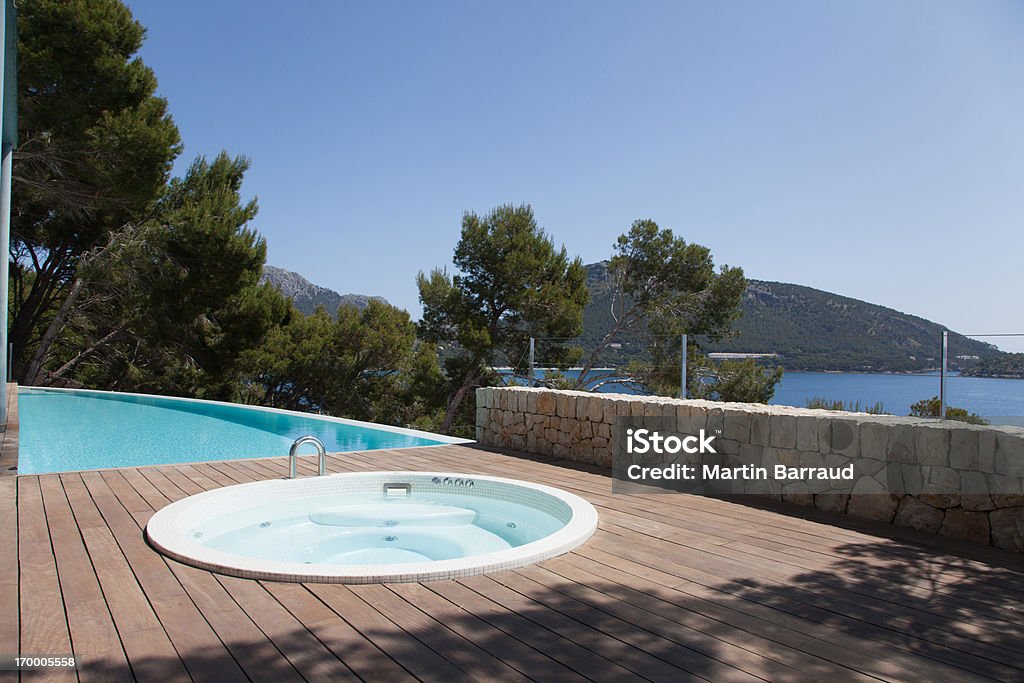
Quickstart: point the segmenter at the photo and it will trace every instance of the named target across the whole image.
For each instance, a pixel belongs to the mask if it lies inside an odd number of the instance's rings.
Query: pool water
[[[22,475],[116,467],[180,463],[287,455],[292,442],[300,436],[313,435],[323,442],[328,452],[356,451],[434,445],[463,441],[416,431],[307,414],[226,403],[109,392],[19,388],[18,403],[20,429],[18,470]]]
[[[461,495],[432,493],[414,495],[400,499],[389,499],[380,494],[348,494],[333,500],[323,500],[310,509],[308,501],[296,500],[269,503],[242,510],[235,509],[219,518],[206,520],[187,530],[186,535],[210,549],[270,561],[316,564],[391,564],[456,559],[509,549],[543,538],[563,527],[564,523],[551,514],[514,502]]]

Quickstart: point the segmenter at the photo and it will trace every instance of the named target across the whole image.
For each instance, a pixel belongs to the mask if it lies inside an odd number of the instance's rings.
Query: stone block
[[[984,473],[973,471],[960,471],[961,488],[961,492],[966,495],[988,495],[991,491],[987,477]]]
[[[950,434],[948,429],[944,427],[921,426],[916,429],[916,457],[918,462],[923,465],[929,465],[943,467],[949,467],[949,452]]]
[[[978,470],[987,473],[995,473],[995,454],[997,446],[996,433],[992,430],[984,430],[978,432],[979,447]]]
[[[792,482],[783,486],[783,500],[787,502],[807,507],[814,506],[814,496],[803,481],[799,482]]]
[[[887,459],[887,451],[889,434],[891,427],[885,424],[868,420],[864,420],[860,426],[860,457],[881,460]]]
[[[926,491],[919,494],[917,498],[931,506],[938,508],[947,509],[959,506],[961,501],[961,497],[959,493],[945,492],[930,492]]]
[[[1001,494],[994,493],[989,494],[994,506],[997,508],[1024,507],[1024,494]]]
[[[836,453],[848,457],[857,457],[859,453],[859,430],[857,422],[852,419],[832,419],[831,431],[830,452]]]
[[[961,495],[961,507],[966,510],[975,511],[990,511],[995,509],[996,507],[990,495],[986,494],[969,494],[965,493]]]
[[[539,394],[537,398],[537,412],[542,415],[551,416],[556,414],[556,397],[554,393],[545,391]]]
[[[951,508],[947,510],[942,524],[939,533],[946,536],[978,543],[989,544],[990,534],[989,513],[969,511],[960,508]]]
[[[1013,434],[998,432],[996,436],[995,465],[995,471],[1000,474],[1016,477],[1024,477],[1024,439]]]
[[[751,416],[749,412],[741,410],[729,409],[724,411],[724,421],[723,438],[745,443],[750,440],[751,424]]]
[[[893,425],[889,432],[887,448],[887,459],[894,462],[913,465],[918,464],[916,449],[916,437],[913,427],[908,425]]]
[[[950,430],[949,463],[951,467],[962,470],[978,470],[980,465],[979,456],[979,432],[973,429],[961,428],[955,428]]]
[[[724,439],[720,440],[716,439],[715,444],[717,453],[731,455],[735,455],[740,453],[741,442],[730,439]]]
[[[818,432],[819,450],[826,453],[829,449],[831,443],[832,425],[832,419],[823,418],[818,420]]]
[[[796,448],[801,451],[819,451],[818,432],[817,418],[812,416],[797,416],[797,433]]]
[[[831,512],[844,513],[846,509],[850,496],[846,493],[823,493],[814,496],[814,504],[817,509]]]
[[[561,391],[556,398],[556,413],[559,418],[575,418],[575,397]]]
[[[630,406],[629,417],[643,417],[645,414],[646,406],[643,400],[630,400]]]
[[[663,403],[652,401],[647,401],[644,405],[644,417],[660,417],[667,414],[666,407]],[[671,413],[674,417],[674,408]]]
[[[891,464],[900,468],[901,489],[901,493],[913,496],[917,495],[923,490],[924,484],[923,472],[921,467],[914,465],[910,465],[895,463]]]
[[[575,399],[575,413],[574,417],[578,420],[589,420],[590,398],[583,396],[577,396]]]
[[[797,421],[795,416],[789,415],[776,415],[772,417],[772,422],[770,432],[770,443],[772,447],[787,449],[792,449],[796,448],[797,438]]]
[[[894,516],[898,504],[897,497],[887,491],[884,486],[872,477],[862,476],[857,481],[853,487],[847,507],[847,513],[854,516],[885,522],[891,522]]]
[[[894,520],[895,525],[913,528],[930,533],[937,533],[941,527],[946,512],[942,509],[933,507],[912,496],[905,496],[900,501]]]
[[[603,421],[605,408],[604,406],[605,400],[595,396],[590,396],[588,402],[589,406],[588,417],[590,421],[596,424]]]
[[[992,544],[1002,549],[1017,552],[1024,552],[1024,507],[1014,507],[1001,509],[991,512],[989,518]]]
[[[717,437],[722,435],[724,431],[724,410],[720,408],[710,408],[706,410],[707,421],[704,428],[709,434]]]
[[[768,446],[770,442],[770,420],[769,416],[765,414],[756,413],[751,416],[751,427],[750,442],[755,445],[760,446]]]
[[[928,481],[930,483],[946,489],[957,491],[961,490],[961,479],[959,473],[955,470],[951,468],[942,466],[931,466]]]

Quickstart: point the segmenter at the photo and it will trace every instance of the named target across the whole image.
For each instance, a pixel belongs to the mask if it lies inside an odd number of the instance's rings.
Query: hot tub
[[[155,513],[146,526],[147,539],[158,551],[181,562],[216,572],[250,578],[305,582],[371,583],[447,579],[523,566],[562,554],[585,542],[596,531],[598,516],[592,505],[578,496],[553,487],[510,479],[462,474],[393,471],[337,474],[329,476],[247,483],[201,493],[176,502]]]

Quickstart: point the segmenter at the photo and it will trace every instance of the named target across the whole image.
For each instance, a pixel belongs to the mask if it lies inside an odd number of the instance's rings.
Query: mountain
[[[714,343],[701,338],[702,347],[707,351],[779,354],[778,362],[788,370],[831,370],[875,372],[919,372],[936,369],[940,363],[942,326],[931,321],[881,306],[805,286],[748,279],[748,287],[743,298],[743,315],[734,325],[738,337]],[[607,271],[607,261],[587,266],[591,300],[584,314],[585,333],[582,342],[585,348],[592,348],[610,326],[611,283]],[[992,345],[950,334],[949,367],[967,369],[1005,354]],[[635,337],[622,339],[622,348],[608,352],[601,364],[621,364],[642,354],[643,344]]]
[[[260,282],[268,282],[284,295],[292,300],[297,309],[307,315],[313,313],[317,306],[322,306],[333,316],[341,305],[354,305],[361,309],[366,307],[371,299],[387,303],[382,297],[370,296],[359,294],[340,294],[330,289],[315,285],[297,273],[266,264]]]

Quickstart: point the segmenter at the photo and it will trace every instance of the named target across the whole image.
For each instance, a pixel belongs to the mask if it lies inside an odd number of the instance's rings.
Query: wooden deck
[[[285,459],[256,460],[0,478],[0,653],[77,654],[81,680],[210,681],[365,680],[369,681],[572,680],[736,681],[1024,679],[1024,564],[1017,556],[834,518],[807,518],[770,509],[677,494],[612,495],[608,474],[561,462],[543,461],[461,446],[363,453],[330,458],[331,471],[383,469],[440,470],[511,476],[559,486],[588,498],[602,515],[599,533],[577,551],[536,566],[455,581],[357,586],[263,582],[221,576],[169,561],[148,547],[141,531],[154,510],[190,494],[224,485],[283,476]],[[74,671],[24,674],[25,680],[74,679]]]

